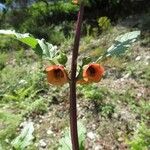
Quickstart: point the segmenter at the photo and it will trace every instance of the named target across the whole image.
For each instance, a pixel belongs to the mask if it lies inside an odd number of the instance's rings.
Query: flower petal
[[[83,79],[87,82],[96,82],[96,83],[100,81],[104,73],[104,69],[100,64],[92,63],[93,64],[89,64],[83,71]]]
[[[50,84],[57,85],[62,85],[68,82],[68,80],[67,73],[64,67],[59,65],[51,65],[53,66],[48,66],[46,69],[47,75],[47,79]]]

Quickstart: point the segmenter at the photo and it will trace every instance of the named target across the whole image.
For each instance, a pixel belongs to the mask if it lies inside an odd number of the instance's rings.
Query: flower
[[[82,83],[80,84],[95,82],[95,83],[99,82],[104,74],[104,69],[100,64],[94,63],[92,63],[88,65],[83,69],[83,79],[79,80],[78,83]]]
[[[59,65],[51,65],[53,66],[49,66],[46,68],[47,78],[47,79],[50,84],[57,85],[62,85],[68,82],[67,72],[66,71],[64,67],[65,66]]]

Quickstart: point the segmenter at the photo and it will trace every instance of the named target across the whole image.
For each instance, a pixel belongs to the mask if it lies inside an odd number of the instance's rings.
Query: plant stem
[[[79,150],[78,132],[77,129],[77,116],[76,99],[76,75],[77,65],[77,61],[79,46],[81,31],[82,22],[84,10],[84,5],[81,1],[80,7],[80,11],[79,9],[77,24],[76,28],[76,32],[75,36],[74,45],[72,53],[71,71],[70,90],[70,128],[71,136],[72,146],[72,150]]]

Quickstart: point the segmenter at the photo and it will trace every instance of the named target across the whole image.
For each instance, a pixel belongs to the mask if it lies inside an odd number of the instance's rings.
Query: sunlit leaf
[[[22,34],[18,33],[13,30],[0,30],[0,34],[13,35],[20,41],[26,44],[32,48],[35,48],[38,43],[38,40],[33,37],[28,33]]]
[[[15,31],[13,30],[0,30],[0,34],[13,35],[15,35]]]
[[[115,43],[107,50],[107,52],[106,56],[114,55],[118,55],[125,52],[131,45],[132,43],[136,41],[137,37],[140,35],[140,31],[134,31],[132,32],[126,33],[123,35],[119,36],[115,39]]]
[[[55,57],[57,52],[57,46],[53,46],[53,45],[45,41],[45,39],[41,39],[40,41],[38,38],[38,43],[41,48],[43,51],[43,55],[46,59],[47,58],[51,59]]]
[[[142,32],[138,31],[131,31],[133,32],[129,32],[119,36],[115,39],[115,41],[113,45],[107,49],[106,53],[98,58],[97,62],[101,60],[103,58],[105,58],[111,56],[118,56],[123,53],[127,50],[128,50],[128,49],[132,44],[133,43],[134,43],[140,34]]]
[[[57,46],[55,46],[47,42],[43,39],[39,40],[41,39],[37,39],[33,37],[33,36],[28,33],[22,34],[18,33],[13,30],[0,30],[0,34],[11,35],[12,35],[18,40],[31,47],[35,52],[35,53],[41,57],[43,57],[47,59],[51,59],[55,57],[57,53]]]
[[[25,148],[31,144],[33,139],[34,139],[33,134],[34,130],[33,123],[32,122],[28,122],[24,127],[20,135],[11,142],[11,143],[14,149],[15,148],[17,150],[25,150]]]
[[[32,48],[34,48],[32,49],[36,48],[37,43],[38,43],[36,39],[32,37],[28,36],[30,37],[18,38],[18,40],[26,44]]]

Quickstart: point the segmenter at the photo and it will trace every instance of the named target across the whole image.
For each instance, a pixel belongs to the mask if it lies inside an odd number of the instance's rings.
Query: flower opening
[[[83,80],[88,83],[95,82],[95,83],[99,82],[104,74],[104,69],[100,64],[92,63],[93,64],[89,64],[83,71]]]
[[[65,66],[56,65],[52,65],[54,66],[48,66],[46,69],[47,75],[47,79],[50,84],[57,85],[62,85],[68,82],[67,72],[66,71],[64,67]]]

